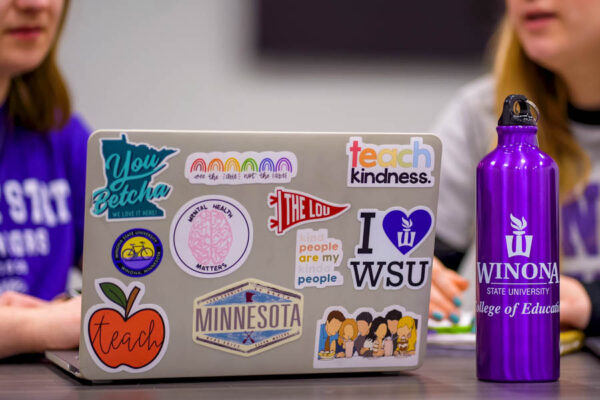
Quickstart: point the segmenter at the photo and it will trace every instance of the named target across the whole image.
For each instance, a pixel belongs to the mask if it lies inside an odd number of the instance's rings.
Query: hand
[[[445,267],[438,259],[434,257],[432,271],[432,281],[430,302],[429,309],[429,317],[438,320],[448,318],[455,323],[459,322],[459,312],[458,307],[462,306],[462,292],[467,289],[470,282],[455,272]]]
[[[54,302],[46,307],[46,311],[50,316],[47,327],[45,328],[46,336],[46,349],[71,349],[77,347],[79,343],[81,314],[81,296],[77,296],[68,300],[60,302]]]
[[[26,294],[10,291],[0,294],[0,306],[16,307],[33,308],[43,306],[49,304],[49,302]]]
[[[560,279],[560,320],[561,326],[566,327],[574,328],[582,330],[586,328],[590,320],[592,307],[590,298],[580,282],[573,278],[561,274]]]
[[[28,324],[28,334],[32,341],[31,349],[29,351],[41,352],[47,350],[61,350],[75,348],[79,344],[81,313],[81,295],[67,300],[49,302],[41,306],[31,310],[32,315],[27,318]]]

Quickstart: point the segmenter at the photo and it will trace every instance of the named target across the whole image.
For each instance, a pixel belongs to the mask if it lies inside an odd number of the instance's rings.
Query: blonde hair
[[[568,102],[566,88],[563,81],[555,74],[532,61],[526,54],[513,27],[505,16],[495,37],[496,47],[494,62],[494,73],[496,85],[496,112],[500,115],[505,97],[510,94],[517,93],[525,95],[537,105],[541,114],[538,125],[538,136],[540,149],[550,155],[558,163],[560,175],[560,196],[562,200],[571,195],[574,190],[578,190],[584,186],[588,178],[591,166],[589,157],[573,136],[568,125],[567,106]]]
[[[58,41],[69,5],[69,0],[64,0],[62,13],[54,40],[44,60],[35,69],[12,79],[7,98],[8,121],[12,124],[38,132],[46,133],[53,129],[61,128],[67,123],[71,115],[71,104],[67,86],[57,65],[56,56]]]
[[[353,329],[353,334],[351,338],[351,340],[355,340],[358,334],[358,327],[357,322],[353,319],[345,319],[340,327],[339,331],[338,340],[338,344],[343,345],[343,337],[346,326],[350,325]]]
[[[398,322],[398,328],[404,327],[408,327],[410,330],[410,338],[408,338],[408,345],[407,350],[408,352],[416,350],[415,349],[417,338],[417,330],[415,321],[412,317],[408,316],[403,316]],[[401,339],[398,337],[398,341]]]

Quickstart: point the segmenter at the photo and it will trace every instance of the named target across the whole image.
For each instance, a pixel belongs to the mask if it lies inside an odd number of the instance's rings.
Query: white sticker
[[[427,207],[419,206],[408,211],[401,207],[394,207],[384,211],[372,209],[362,209],[358,211],[358,218],[361,223],[361,231],[359,243],[355,248],[355,258],[349,259],[347,265],[352,275],[355,289],[362,290],[367,286],[372,290],[377,290],[382,285],[384,289],[395,290],[406,286],[411,289],[419,289],[427,282],[427,278],[431,268],[431,258],[413,258],[409,255],[422,244],[432,231],[434,226],[433,213]]]
[[[343,275],[334,269],[340,265],[343,258],[342,242],[334,238],[328,238],[328,229],[320,229],[317,231],[310,229],[300,229],[297,231],[295,268],[295,288],[300,289],[307,287],[316,287],[321,288],[331,286],[338,286],[343,284]]]
[[[313,362],[313,368],[336,368],[395,367],[416,366],[419,358],[419,330],[422,326],[421,315],[407,311],[404,307],[397,305],[391,305],[378,312],[370,307],[362,307],[349,314],[343,306],[331,306],[326,309],[321,320],[317,321]]]
[[[212,195],[195,198],[181,207],[172,221],[170,231],[170,244],[171,254],[175,262],[182,270],[191,275],[204,278],[214,278],[230,274],[242,266],[249,254],[252,247],[253,237],[253,227],[251,218],[245,207],[234,199],[226,196]]]
[[[409,145],[389,144],[379,145],[363,143],[361,137],[351,137],[346,147],[346,152],[348,159],[347,186],[352,187],[433,187],[435,180],[433,174],[435,159],[434,147],[424,144],[422,137],[411,137]]]
[[[185,176],[192,184],[220,185],[225,184],[231,185],[250,184],[257,184],[288,183],[297,175],[298,165],[295,154],[287,151],[279,152],[266,151],[262,152],[246,152],[242,153],[230,151],[226,152],[194,153],[187,157],[185,167]]]
[[[165,354],[169,340],[169,324],[165,311],[159,306],[155,304],[140,304],[145,292],[145,287],[143,283],[135,281],[126,286],[119,280],[112,278],[100,278],[95,281],[95,286],[97,293],[103,302],[93,306],[87,311],[84,320],[84,338],[88,352],[97,366],[106,372],[115,373],[121,371],[132,373],[138,373],[148,371],[157,365]]]

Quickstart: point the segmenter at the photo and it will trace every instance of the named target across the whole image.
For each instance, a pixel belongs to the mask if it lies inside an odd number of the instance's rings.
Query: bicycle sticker
[[[149,274],[155,270],[161,262],[163,254],[163,247],[159,238],[152,232],[146,229],[136,228],[127,231],[123,233],[116,239],[112,249],[112,259],[115,266],[119,271],[125,275],[132,277],[141,277]]]

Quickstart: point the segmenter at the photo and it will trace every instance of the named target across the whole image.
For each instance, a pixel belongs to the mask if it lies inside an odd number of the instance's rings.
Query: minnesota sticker
[[[233,284],[195,299],[193,307],[193,340],[198,344],[245,357],[252,356],[298,339],[302,333],[303,309],[303,295],[297,292],[255,279],[248,279]]]

